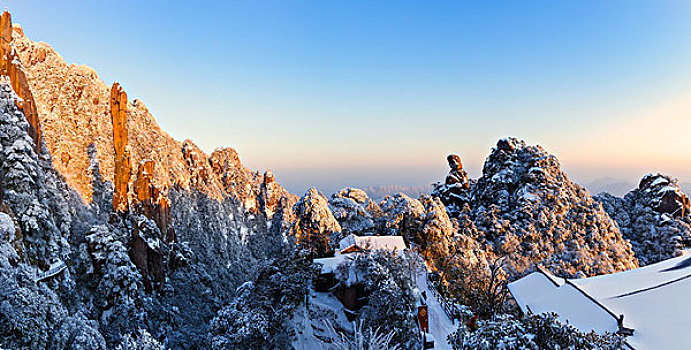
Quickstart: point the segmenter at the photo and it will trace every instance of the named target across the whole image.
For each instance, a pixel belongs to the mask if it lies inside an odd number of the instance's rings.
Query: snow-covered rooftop
[[[342,251],[349,248],[354,247],[360,250],[380,250],[395,251],[393,250],[402,251],[407,249],[407,247],[402,236],[358,236],[351,234],[344,238],[339,243],[339,249]]]
[[[561,320],[566,321],[583,331],[614,332],[618,330],[617,316],[623,315],[623,326],[634,330],[633,335],[627,338],[627,343],[636,349],[687,349],[691,341],[691,333],[686,330],[691,321],[691,257],[686,255],[624,272],[581,279],[567,280],[551,277],[543,271],[533,273],[519,280],[509,284],[509,289],[522,310],[535,313],[552,312],[559,314]]]
[[[346,261],[347,255],[342,255],[338,254],[333,257],[314,259],[314,263],[322,264],[321,271],[322,274],[334,272],[338,266],[342,263]]]
[[[407,248],[403,239],[401,236],[358,236],[351,234],[344,238],[339,243],[339,249],[333,257],[314,259],[314,262],[322,265],[321,273],[329,273],[334,272],[337,267],[348,259],[348,253],[353,252],[348,248],[357,248],[353,251],[369,251],[378,250],[397,251],[401,252]],[[344,250],[349,250],[345,253]]]

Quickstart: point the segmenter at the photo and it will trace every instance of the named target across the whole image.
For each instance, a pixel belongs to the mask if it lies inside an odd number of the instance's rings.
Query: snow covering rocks
[[[290,234],[295,238],[297,244],[309,250],[314,257],[324,257],[333,252],[338,241],[342,238],[341,233],[341,227],[329,208],[328,202],[326,198],[314,188],[311,188],[299,202],[295,205],[294,210],[296,218],[290,230]]]
[[[411,198],[402,193],[394,196],[385,198],[380,204],[380,213],[375,220],[380,235],[403,236],[407,243],[410,243],[420,230],[424,223],[424,219],[425,209],[419,201]]]
[[[32,42],[15,26],[11,43],[26,71],[41,121],[45,144],[33,144],[27,119],[16,107],[17,98],[8,84],[0,82],[0,182],[4,198],[0,197],[0,348],[152,349],[173,348],[289,348],[300,337],[329,337],[320,321],[332,319],[339,333],[350,335],[358,329],[344,323],[322,294],[309,288],[315,272],[309,258],[329,255],[343,236],[402,236],[410,248],[424,256],[435,286],[454,302],[468,303],[479,314],[503,311],[502,289],[507,281],[528,273],[539,263],[567,276],[591,275],[623,270],[637,265],[630,247],[599,204],[561,172],[557,159],[539,147],[532,147],[514,138],[501,139],[486,162],[482,177],[476,182],[468,180],[459,156],[448,157],[450,173],[433,195],[416,198],[395,194],[376,204],[360,189],[343,189],[328,200],[313,188],[299,201],[279,185],[270,171],[262,174],[245,169],[235,149],[224,148],[207,155],[191,141],[176,142],[161,129],[141,100],[127,101],[128,146],[133,163],[155,158],[159,165],[143,172],[137,195],[150,193],[152,183],[171,203],[163,221],[139,216],[141,210],[112,215],[114,163],[112,122],[108,116],[108,88],[91,68],[67,64],[46,44]],[[418,344],[413,312],[417,294],[410,262],[378,253],[349,261],[370,297],[358,316],[367,330],[384,325],[394,332],[391,342],[408,349]],[[640,253],[654,259],[687,246],[688,202],[671,181],[654,176],[641,185],[641,196],[650,199],[639,211],[618,210],[635,224],[619,225]],[[641,235],[630,233],[645,223],[650,229]],[[161,222],[175,228],[175,235],[168,235]],[[311,253],[297,252],[294,240]],[[45,274],[58,265],[61,272]]]
[[[374,234],[374,226],[373,215],[376,215],[379,211],[378,205],[368,197],[366,192],[362,190],[353,188],[345,188],[334,194],[329,202],[331,211],[341,226],[343,235],[355,234],[360,235]]]
[[[0,201],[0,311],[0,348],[106,349],[209,348],[209,323],[218,310],[232,298],[238,285],[253,277],[269,256],[273,258],[284,248],[282,224],[272,226],[261,213],[247,211],[237,197],[229,196],[220,201],[199,190],[176,187],[169,190],[171,223],[176,229],[177,241],[166,242],[156,223],[142,216],[127,213],[109,215],[112,208],[112,186],[100,176],[100,162],[93,156],[88,170],[94,180],[92,204],[86,204],[55,170],[49,153],[35,154],[27,133],[27,122],[14,103],[15,96],[4,82],[0,87],[0,165],[5,176],[0,177],[5,202]],[[291,206],[283,196],[274,219],[291,220]],[[57,263],[64,263],[57,274],[45,275]]]
[[[505,270],[511,275],[520,275],[532,269],[538,262],[565,276],[605,274],[637,267],[637,261],[628,244],[600,204],[592,199],[587,190],[569,180],[561,170],[558,160],[539,146],[529,146],[513,137],[501,140],[486,160],[482,175],[470,189],[469,209],[456,217],[464,230],[476,238],[488,250],[499,256],[507,256]]]
[[[641,180],[638,188],[631,191],[622,198],[616,197],[603,192],[594,198],[602,203],[603,207],[616,222],[624,237],[630,240],[634,251],[642,266],[680,255],[685,248],[691,247],[691,216],[689,212],[688,197],[681,190],[676,179],[660,174],[648,174]]]

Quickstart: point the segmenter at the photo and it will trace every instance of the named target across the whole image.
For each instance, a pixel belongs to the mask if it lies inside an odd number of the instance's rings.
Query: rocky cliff
[[[119,187],[123,188],[126,180],[131,191],[134,175],[125,180],[126,173],[116,176],[116,158],[112,154],[124,152],[120,148],[123,143],[128,144],[130,164],[139,164],[142,160],[155,159],[158,163],[152,175],[153,181],[164,193],[174,185],[186,190],[198,190],[219,201],[228,196],[235,197],[249,209],[258,211],[263,176],[247,169],[241,164],[236,152],[231,149],[220,149],[215,152],[221,156],[207,155],[189,140],[182,142],[175,140],[162,130],[142,101],[135,99],[129,101],[121,88],[109,88],[91,68],[68,63],[49,45],[42,42],[34,42],[25,36],[21,26],[12,23],[7,12],[3,23],[11,34],[10,48],[14,51],[29,88],[32,92],[38,119],[46,147],[53,159],[54,167],[67,179],[67,183],[73,188],[89,203],[93,198],[94,179],[90,165],[93,160],[89,156],[88,148],[92,144],[95,150],[93,155],[99,162],[102,179],[115,184],[116,194]],[[211,166],[212,159],[218,159],[234,153],[233,166]],[[292,201],[297,200],[276,183],[274,192],[287,197]],[[111,101],[114,97],[119,100],[118,110],[112,111]],[[118,119],[110,119],[114,111]]]
[[[2,38],[0,96],[0,273],[0,348],[64,349],[145,348],[149,349],[170,348],[208,348],[207,330],[212,317],[234,294],[238,285],[254,276],[258,268],[284,248],[284,233],[292,221],[295,197],[278,184],[270,171],[263,175],[245,168],[233,148],[217,149],[210,157],[189,140],[178,142],[162,131],[141,101],[129,99],[119,83],[108,88],[89,67],[69,65],[47,44],[30,41],[5,11],[1,18]]]

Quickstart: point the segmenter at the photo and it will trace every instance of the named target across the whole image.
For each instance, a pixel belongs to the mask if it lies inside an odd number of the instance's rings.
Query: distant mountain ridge
[[[430,194],[433,190],[433,184],[423,185],[401,185],[393,184],[391,185],[368,186],[363,189],[369,196],[371,198],[375,200],[381,200],[388,196],[393,196],[399,193],[402,193],[410,197],[418,197],[422,194]]]
[[[596,195],[602,192],[606,192],[612,195],[620,197],[637,188],[637,183],[623,179],[610,177],[606,177],[604,178],[600,178],[590,182],[582,184],[591,192],[592,195]],[[691,183],[678,183],[682,191],[688,194],[691,194]]]

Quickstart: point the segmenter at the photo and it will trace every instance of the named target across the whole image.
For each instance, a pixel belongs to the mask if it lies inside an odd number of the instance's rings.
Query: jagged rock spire
[[[34,148],[37,154],[40,153],[42,141],[40,123],[37,109],[29,83],[25,73],[19,61],[16,57],[12,44],[12,35],[13,29],[10,12],[4,11],[0,17],[0,74],[9,77],[12,87],[15,92],[21,99],[17,104],[22,110],[30,125],[29,133],[34,143]]]
[[[118,83],[114,83],[111,90],[111,98],[110,103],[113,128],[113,135],[115,155],[113,206],[114,211],[123,212],[129,210],[128,195],[128,189],[131,172],[131,162],[128,147],[127,110],[127,95]]]

